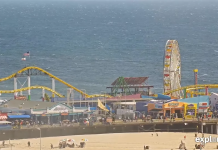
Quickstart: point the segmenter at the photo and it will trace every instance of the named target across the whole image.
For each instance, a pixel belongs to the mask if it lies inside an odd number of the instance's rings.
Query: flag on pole
[[[30,56],[30,52],[29,51],[23,54],[25,56]]]

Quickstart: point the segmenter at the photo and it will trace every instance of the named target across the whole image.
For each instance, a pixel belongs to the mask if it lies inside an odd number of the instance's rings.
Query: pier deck
[[[73,135],[92,134],[116,133],[135,132],[196,132],[202,132],[202,128],[201,127],[203,126],[203,131],[205,133],[216,134],[218,133],[218,129],[217,120],[207,120],[203,121],[204,125],[199,121],[182,121],[168,122],[170,121],[163,122],[159,121],[149,122],[141,122],[143,121],[135,122],[118,122],[111,125],[108,125],[96,124],[92,126],[80,126],[76,125],[72,126],[60,126],[56,127],[48,126],[38,126],[41,128],[42,132],[42,137],[61,136]],[[0,136],[0,140],[15,139],[17,139],[38,138],[38,132],[37,127],[31,128],[22,129],[4,130],[5,131],[0,130],[0,134],[1,134],[5,136]]]

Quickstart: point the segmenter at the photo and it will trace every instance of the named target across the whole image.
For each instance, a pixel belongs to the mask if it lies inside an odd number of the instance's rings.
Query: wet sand
[[[179,143],[180,145],[181,140],[185,141],[187,149],[190,150],[190,149],[194,149],[194,145],[196,144],[195,140],[194,133],[187,133],[165,132],[158,132],[158,136],[156,136],[156,133],[142,132],[144,133],[121,133],[109,134],[87,135],[82,135],[55,137],[51,137],[43,138],[41,139],[42,143],[42,150],[47,150],[51,149],[50,146],[51,142],[55,147],[57,147],[60,140],[65,139],[74,139],[76,144],[80,144],[79,143],[82,138],[88,139],[88,141],[85,148],[82,149],[91,150],[143,150],[144,145],[149,145],[151,150],[158,150],[160,149],[165,150],[178,149]],[[11,148],[14,150],[39,150],[40,146],[39,147],[40,139],[38,138],[36,139],[29,139],[15,140],[11,140],[11,143],[15,145]],[[207,143],[205,149],[215,149],[218,144],[218,143]],[[211,135],[213,137],[218,137],[218,135],[205,134],[205,138]],[[78,150],[82,148],[65,148],[65,150],[76,149]],[[27,142],[30,141],[31,143],[31,147],[27,147]],[[10,150],[10,148],[4,148],[1,150]],[[198,137],[201,137],[201,134],[198,134]],[[186,134],[186,140],[183,139]],[[6,144],[10,143],[6,140]],[[53,149],[57,149],[59,148],[55,148]],[[153,133],[153,138],[152,136]]]

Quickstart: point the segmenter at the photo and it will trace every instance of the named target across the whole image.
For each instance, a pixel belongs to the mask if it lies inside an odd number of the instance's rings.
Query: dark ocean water
[[[218,83],[218,71],[217,67],[218,53],[218,0],[143,0],[145,1],[125,0],[112,1],[106,0],[86,0],[77,1],[71,0],[0,0],[0,78],[5,77],[21,69],[26,65],[34,65],[46,69],[51,73],[80,89],[86,89],[88,94],[95,94],[105,90],[117,77],[122,76],[128,77],[149,76],[148,84],[155,86],[155,93],[161,93],[163,89],[163,59],[165,44],[168,39],[174,39],[178,40],[181,53],[182,69],[182,86],[194,84],[193,69],[199,69],[199,84]],[[42,85],[51,87],[51,78],[36,76],[31,78],[31,85]],[[0,82],[0,90],[4,90],[13,89],[13,80]],[[66,87],[60,83],[56,82],[56,90],[62,94],[66,94]],[[22,54],[30,50],[31,56],[26,62],[21,61]],[[35,99],[39,99],[41,90],[32,90],[32,95]],[[25,81],[25,77],[19,81]]]

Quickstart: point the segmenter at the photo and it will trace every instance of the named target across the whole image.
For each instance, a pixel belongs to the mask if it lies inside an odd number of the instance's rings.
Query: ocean
[[[182,80],[180,85],[185,86],[194,84],[194,78],[193,69],[199,69],[199,84],[217,84],[218,71],[217,67],[218,51],[218,0],[118,0],[15,0],[0,0],[0,78],[8,76],[26,66],[37,66],[47,70],[54,75],[71,84],[79,89],[85,89],[88,94],[96,94],[106,90],[115,79],[121,76],[128,77],[136,77],[149,76],[147,84],[155,86],[153,93],[163,93],[163,60],[166,40],[173,39],[178,40],[180,49],[182,66],[181,71]],[[31,85],[39,85],[51,87],[51,79],[47,76],[33,76],[31,79]],[[0,90],[12,90],[14,81],[12,79],[0,83]],[[56,81],[56,91],[66,95],[67,87]],[[41,96],[41,90],[31,90],[32,100],[38,100]],[[21,61],[22,54],[30,50],[30,57],[25,61]],[[19,78],[18,89],[25,82],[26,78]],[[2,96],[13,96],[13,94],[2,94]],[[27,95],[27,91],[22,93]],[[23,87],[27,87],[26,83]]]

